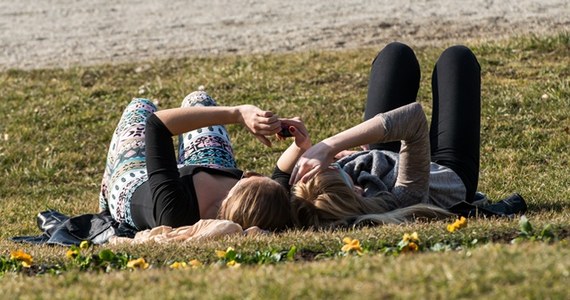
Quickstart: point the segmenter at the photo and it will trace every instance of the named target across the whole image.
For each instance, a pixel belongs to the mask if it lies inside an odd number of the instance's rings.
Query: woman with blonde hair
[[[460,202],[473,203],[477,187],[479,167],[480,119],[480,67],[474,54],[465,46],[453,46],[444,51],[435,65],[432,80],[433,106],[430,129],[422,105],[415,103],[420,81],[420,71],[418,62],[412,49],[402,43],[390,43],[378,54],[372,64],[364,122],[321,141],[310,148],[301,155],[291,172],[290,182],[293,186],[293,205],[302,226],[323,226],[370,221],[381,223],[400,223],[416,217],[444,217],[452,215],[447,209]],[[365,151],[346,151],[361,144]]]
[[[162,225],[176,227],[191,225],[202,219],[225,219],[234,221],[245,229],[254,226],[273,231],[283,230],[293,225],[288,191],[276,181],[252,172],[244,172],[237,167],[228,133],[223,125],[236,123],[244,126],[265,145],[271,146],[268,136],[281,132],[283,127],[292,129],[300,137],[306,136],[306,129],[298,119],[280,119],[275,114],[252,105],[217,106],[214,100],[202,90],[190,94],[183,100],[182,107],[157,111],[155,104],[147,99],[136,98],[127,106],[113,135],[109,150],[99,198],[100,211],[109,211],[113,219],[120,223],[124,222],[140,231]],[[178,158],[175,153],[172,136],[179,136]]]

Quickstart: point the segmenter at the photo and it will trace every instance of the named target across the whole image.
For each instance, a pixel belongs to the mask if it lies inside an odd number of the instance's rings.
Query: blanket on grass
[[[245,230],[237,223],[227,220],[208,219],[199,221],[193,225],[174,228],[167,226],[159,226],[149,230],[139,231],[125,223],[119,223],[112,219],[111,215],[107,211],[96,214],[87,214],[71,217],[65,215],[55,210],[50,209],[39,213],[37,217],[37,225],[44,232],[37,236],[21,236],[13,237],[11,241],[38,244],[44,244],[68,246],[78,245],[83,241],[88,241],[94,244],[103,244],[109,242],[113,244],[125,243],[138,244],[151,241],[160,243],[169,242],[185,242],[194,241],[234,234],[241,234],[254,235],[268,232],[254,226]]]
[[[203,219],[192,225],[175,228],[167,226],[160,226],[150,229],[138,232],[133,238],[113,236],[109,240],[109,244],[139,244],[149,242],[165,243],[172,242],[190,242],[219,237],[227,235],[238,234],[254,235],[258,234],[267,233],[256,226],[243,230],[239,224],[228,220],[210,219]]]
[[[94,244],[103,244],[109,242],[116,243],[143,243],[148,241],[161,242],[170,242],[193,241],[238,233],[253,235],[267,232],[257,227],[253,227],[245,230],[238,224],[227,220],[201,220],[194,225],[177,228],[162,226],[139,232],[134,228],[125,223],[117,223],[107,211],[96,214],[87,214],[71,217],[65,215],[55,210],[50,209],[39,213],[37,217],[37,225],[44,232],[37,236],[14,236],[11,241],[38,244],[46,244],[67,246],[78,245],[83,241],[88,241]],[[477,205],[463,201],[449,208],[451,212],[460,216],[471,217],[509,217],[527,212],[527,204],[520,194],[516,193],[496,203]],[[478,199],[483,202],[487,203],[487,199]]]

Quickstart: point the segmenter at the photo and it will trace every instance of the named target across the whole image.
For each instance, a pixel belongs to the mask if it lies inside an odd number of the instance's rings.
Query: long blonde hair
[[[304,184],[300,182],[293,187],[292,194],[293,210],[301,227],[327,227],[340,225],[359,224],[366,222],[381,224],[401,224],[417,218],[446,218],[453,215],[449,212],[436,206],[425,204],[419,204],[390,210],[388,202],[394,203],[396,199],[391,193],[385,192],[373,197],[363,197],[356,194],[351,187],[347,186],[338,172],[328,170],[319,173]]]
[[[290,201],[287,190],[276,182],[266,177],[262,180],[250,180],[243,182],[240,181],[231,191],[227,198],[222,204],[218,212],[218,218],[230,220],[239,224],[245,229],[256,225],[262,229],[273,231],[280,231],[294,226]]]

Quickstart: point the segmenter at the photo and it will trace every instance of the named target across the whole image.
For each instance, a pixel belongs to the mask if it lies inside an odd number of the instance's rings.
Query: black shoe
[[[489,205],[483,206],[481,208],[492,212],[501,215],[507,216],[517,214],[524,214],[527,210],[527,205],[525,201],[521,195],[516,192],[507,198],[495,203]]]
[[[504,216],[508,217],[517,214],[524,214],[527,210],[527,206],[525,201],[522,196],[517,193],[515,193],[508,197],[496,203],[478,206],[464,201],[458,203],[448,208],[449,211],[460,216],[471,217],[481,217]]]

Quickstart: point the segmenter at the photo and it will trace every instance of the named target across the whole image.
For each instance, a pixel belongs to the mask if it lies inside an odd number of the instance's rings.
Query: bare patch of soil
[[[134,61],[157,58],[203,55],[234,54],[341,49],[364,47],[382,47],[386,42],[397,40],[414,45],[467,43],[473,39],[495,40],[528,33],[540,35],[570,30],[570,3],[566,0],[501,0],[476,0],[468,1],[438,0],[371,1],[361,0],[331,1],[275,0],[225,0],[113,1],[109,0],[83,1],[56,0],[48,1],[20,0],[0,0],[0,69],[13,68],[26,69]]]

